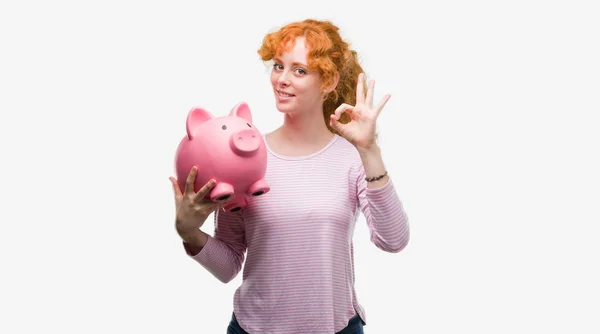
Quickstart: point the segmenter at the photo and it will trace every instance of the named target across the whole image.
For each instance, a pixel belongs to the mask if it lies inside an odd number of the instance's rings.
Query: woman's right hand
[[[199,233],[199,229],[211,213],[223,207],[230,199],[217,202],[213,201],[207,196],[216,184],[216,180],[210,180],[196,193],[194,190],[194,185],[197,173],[197,167],[193,166],[187,178],[185,188],[182,192],[177,181],[174,177],[170,177],[173,187],[175,198],[176,213],[175,226],[178,233],[183,240],[187,241],[194,238]]]

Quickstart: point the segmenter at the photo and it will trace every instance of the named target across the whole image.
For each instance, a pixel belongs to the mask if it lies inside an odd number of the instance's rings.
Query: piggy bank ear
[[[242,118],[246,120],[250,123],[252,123],[252,117],[250,109],[246,102],[242,102],[238,104],[230,111],[230,116],[237,116]]]
[[[189,112],[187,118],[186,125],[186,129],[189,140],[194,137],[196,129],[203,123],[213,118],[212,114],[206,110],[200,107],[193,107]]]

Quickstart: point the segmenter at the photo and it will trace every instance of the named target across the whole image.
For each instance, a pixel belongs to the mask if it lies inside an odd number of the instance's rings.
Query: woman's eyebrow
[[[295,62],[291,63],[295,66],[307,67],[307,65],[303,63],[297,62]],[[274,57],[273,60],[279,63],[283,63],[280,58]]]

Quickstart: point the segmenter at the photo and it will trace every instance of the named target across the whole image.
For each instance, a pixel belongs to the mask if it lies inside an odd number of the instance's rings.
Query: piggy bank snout
[[[252,129],[248,129],[236,132],[230,137],[230,144],[231,148],[236,154],[244,156],[248,156],[253,154],[257,152],[260,146],[260,134],[256,131]]]

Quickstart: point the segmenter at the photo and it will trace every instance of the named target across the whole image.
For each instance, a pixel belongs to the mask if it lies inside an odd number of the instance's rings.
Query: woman
[[[373,80],[367,85],[355,53],[339,35],[337,27],[326,21],[307,20],[290,24],[266,36],[258,52],[263,61],[273,61],[271,81],[277,109],[284,114],[284,122],[280,127],[264,136],[268,153],[266,180],[271,188],[270,193],[249,199],[248,207],[235,213],[219,210],[227,201],[214,203],[204,199],[214,185],[213,179],[195,194],[193,188],[196,172],[193,168],[188,177],[183,193],[171,176],[177,204],[176,226],[187,254],[223,282],[230,282],[239,272],[245,259],[242,284],[235,292],[232,318],[227,333],[362,333],[366,318],[355,292],[352,238],[356,220],[361,212],[365,215],[373,243],[386,252],[400,252],[409,240],[408,220],[390,177],[386,171],[376,139],[376,119],[391,95],[386,95],[377,106],[373,106]],[[200,227],[214,210],[215,214],[214,237],[201,231]]]

